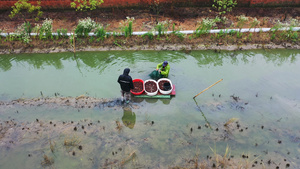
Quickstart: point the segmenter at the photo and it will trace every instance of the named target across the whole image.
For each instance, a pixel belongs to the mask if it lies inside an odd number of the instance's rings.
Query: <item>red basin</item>
[[[133,82],[135,89],[131,89],[130,92],[135,95],[141,95],[144,91],[144,81],[141,79],[134,79]],[[139,89],[143,88],[142,89],[142,90]]]

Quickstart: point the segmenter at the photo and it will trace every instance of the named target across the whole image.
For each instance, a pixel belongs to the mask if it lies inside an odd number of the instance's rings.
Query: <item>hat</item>
[[[162,65],[164,68],[168,63],[168,61],[164,61]]]

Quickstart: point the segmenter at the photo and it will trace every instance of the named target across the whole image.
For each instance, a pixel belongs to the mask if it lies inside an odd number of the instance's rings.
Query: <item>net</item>
[[[157,80],[163,77],[157,70],[154,70],[154,71],[149,74],[149,75],[152,79]]]

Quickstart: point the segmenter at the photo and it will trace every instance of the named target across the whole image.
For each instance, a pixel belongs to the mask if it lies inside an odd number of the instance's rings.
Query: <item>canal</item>
[[[199,162],[210,166],[219,165],[227,158],[226,166],[244,164],[249,167],[284,168],[297,168],[300,164],[300,128],[299,124],[300,116],[300,50],[274,50],[216,51],[121,51],[93,52],[67,53],[0,55],[0,168],[130,168],[146,168],[193,167]],[[134,98],[130,104],[123,105],[119,102],[120,88],[117,79],[126,67],[131,69],[130,74],[133,79],[137,78],[147,80],[157,64],[164,61],[168,61],[171,68],[169,78],[176,87],[176,95],[170,99],[152,99]],[[87,100],[81,103],[93,106],[68,106],[65,98],[76,100],[80,97]],[[222,81],[193,99],[194,96],[220,79]],[[59,99],[55,105],[44,100]],[[98,99],[109,99],[109,103],[105,104]]]

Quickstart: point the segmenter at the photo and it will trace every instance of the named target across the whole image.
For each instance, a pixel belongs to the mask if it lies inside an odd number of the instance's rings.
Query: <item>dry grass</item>
[[[130,161],[134,161],[136,157],[136,154],[134,150],[132,153],[131,153],[119,163],[121,164],[119,165],[123,166]]]
[[[49,140],[50,145],[50,149],[52,153],[54,153],[56,144],[55,143],[54,141]]]
[[[238,120],[238,118],[232,118],[228,120],[224,125],[225,126],[227,126],[232,123]]]
[[[117,124],[116,130],[117,128],[118,132],[121,132],[123,128],[123,127],[118,119],[117,121],[116,119],[116,126]]]
[[[52,157],[48,157],[48,156],[44,154],[43,158],[43,162],[42,160],[41,164],[43,167],[50,166],[53,164],[54,164],[54,159]]]
[[[253,162],[259,158],[259,157],[254,158],[256,159],[251,160],[245,155],[241,156],[244,158],[234,158],[236,159],[231,158],[230,151],[230,149],[227,145],[224,153],[222,157],[217,151],[216,147],[212,148],[210,146],[210,148],[213,153],[212,157],[211,158],[207,158],[207,160],[201,161],[200,162],[199,155],[200,154],[196,154],[192,159],[187,159],[186,161],[186,165],[182,166],[175,166],[169,168],[176,169],[210,169],[214,168],[219,169],[228,169],[226,168],[235,169],[248,169],[252,168]]]
[[[71,136],[73,137],[66,137],[64,140],[64,146],[73,147],[78,146],[81,142],[79,138],[75,136]]]

